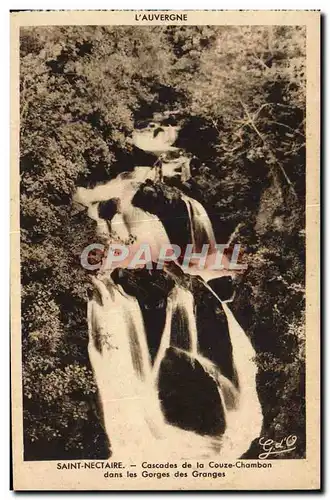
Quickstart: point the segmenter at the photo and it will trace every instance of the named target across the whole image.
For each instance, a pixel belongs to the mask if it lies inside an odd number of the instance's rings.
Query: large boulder
[[[186,430],[191,430],[203,435],[219,436],[225,431],[225,419],[223,406],[219,394],[218,388],[216,383],[212,376],[206,371],[200,362],[191,357],[185,352],[171,346],[167,351],[160,368],[159,387],[159,397],[166,420],[170,423]]]
[[[184,250],[187,243],[191,243],[190,228],[190,223],[185,203],[181,198],[181,193],[177,188],[169,186],[163,183],[155,183],[149,180],[140,186],[132,200],[133,205],[153,214],[155,214],[162,222],[172,244],[177,244]]]

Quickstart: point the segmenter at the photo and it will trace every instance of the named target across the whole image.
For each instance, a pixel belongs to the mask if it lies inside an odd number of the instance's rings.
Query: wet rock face
[[[225,425],[224,410],[222,405],[217,386],[213,378],[209,375],[198,361],[191,359],[187,353],[171,346],[167,351],[160,368],[159,387],[159,396],[165,417],[170,424],[175,425],[183,429],[194,431],[202,435],[219,436],[225,431]]]
[[[197,305],[196,315],[198,334],[199,350],[202,355],[216,364],[219,368],[221,373],[231,381],[235,381],[235,373],[233,359],[232,347],[229,335],[227,320],[225,314],[221,308],[212,308],[211,303],[200,301]]]
[[[231,299],[234,293],[235,287],[233,280],[231,276],[224,276],[224,277],[213,279],[208,282],[209,286],[213,289],[220,299],[221,300],[223,301]]]
[[[116,213],[117,212],[118,200],[116,199],[110,199],[106,201],[100,201],[98,204],[98,214],[101,219],[107,220],[111,220]]]
[[[190,223],[185,203],[182,201],[180,192],[176,188],[168,186],[164,184],[156,184],[149,180],[142,185],[136,193],[132,201],[133,205],[156,215],[162,221],[169,238],[172,244],[176,244],[184,249],[187,243],[191,243],[190,230]]]
[[[169,275],[162,271],[154,269],[150,270],[146,268],[132,269],[117,268],[111,273],[111,278],[117,283],[121,285],[127,294],[134,296],[140,301],[150,306],[167,297],[168,294],[174,286],[174,280]]]
[[[227,320],[224,312],[219,302],[205,286],[201,280],[197,278],[192,281],[193,290],[196,306],[196,319],[198,334],[198,340],[199,350],[202,355],[216,364],[219,368],[222,374],[234,382],[236,377],[234,366],[232,348],[229,333]],[[219,282],[224,279],[220,278]]]

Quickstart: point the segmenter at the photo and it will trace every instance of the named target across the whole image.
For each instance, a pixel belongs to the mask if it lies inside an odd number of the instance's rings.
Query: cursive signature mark
[[[284,454],[288,453],[292,451],[296,448],[297,436],[295,435],[289,435],[280,441],[276,441],[272,439],[267,439],[262,436],[259,440],[259,445],[263,448],[263,452],[259,454],[258,458],[262,460],[267,458],[271,455],[277,455]]]

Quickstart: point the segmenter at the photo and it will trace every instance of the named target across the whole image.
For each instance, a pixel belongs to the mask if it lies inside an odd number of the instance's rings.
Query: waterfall
[[[214,248],[215,242],[215,237],[210,219],[204,207],[196,200],[186,195],[182,195],[182,199],[186,205],[190,223],[191,236],[194,252],[199,252],[202,250],[203,244],[209,244],[210,246],[209,251],[210,249],[211,253]]]
[[[190,158],[186,156],[180,155],[179,157],[171,160],[165,159],[162,163],[162,171],[163,177],[171,178],[176,177],[181,179],[181,182],[186,182],[191,178],[190,163]]]
[[[188,181],[191,177],[190,162],[190,158],[183,158],[183,163],[181,169],[181,181],[184,182]]]
[[[90,359],[101,400],[104,419],[105,428],[111,444],[112,452],[125,456],[139,449],[141,436],[145,439],[154,439],[157,434],[157,428],[163,421],[154,385],[152,380],[151,365],[142,316],[137,300],[127,295],[120,286],[114,284],[110,281],[106,284],[101,280],[93,278],[95,289],[93,297],[88,303],[88,313],[89,341],[88,350]]]
[[[104,425],[112,447],[112,458],[133,459],[150,457],[172,459],[199,457],[210,451],[215,440],[204,438],[194,433],[175,428],[165,422],[161,411],[154,380],[151,376],[151,366],[141,312],[136,300],[126,294],[120,286],[114,284],[109,280],[106,284],[99,279],[93,278],[95,289],[92,297],[88,303],[89,344],[88,349],[90,360],[99,392],[102,405]],[[169,306],[167,321],[164,331],[165,336],[170,334],[171,306]]]
[[[170,126],[164,126],[154,123],[149,125],[153,125],[142,129],[133,131],[132,140],[133,144],[140,149],[145,151],[154,153],[158,155],[165,152],[169,151],[173,151],[177,149],[171,145],[176,141],[178,135],[179,127]]]
[[[129,257],[125,260],[126,266],[141,244],[147,245],[151,250],[151,260],[157,261],[160,249],[165,244],[170,244],[168,236],[162,223],[157,216],[132,205],[132,199],[140,185],[147,179],[152,177],[154,174],[152,167],[146,167],[138,166],[131,172],[124,172],[120,174],[114,179],[103,185],[99,185],[92,189],[78,188],[74,197],[74,201],[88,207],[87,215],[96,222],[97,227],[96,234],[109,243],[119,242],[129,246]],[[100,202],[105,202],[111,200],[116,200],[117,206],[117,210],[114,216],[110,220],[106,220],[99,215],[99,208]],[[124,261],[119,264],[124,267]],[[106,267],[103,271],[107,271]]]
[[[173,309],[173,317],[176,316],[178,325],[176,329],[172,328],[171,339],[171,344],[183,349],[187,349],[192,355],[197,355],[198,339],[196,321],[194,307],[194,301],[193,294],[188,290],[180,286],[176,285],[174,291],[175,303]]]
[[[248,449],[251,442],[261,432],[262,416],[255,385],[256,368],[253,358],[255,353],[245,333],[237,322],[226,304],[222,305],[227,318],[238,382],[238,389],[232,382],[225,378],[214,364],[198,353],[195,336],[197,332],[195,318],[192,314],[189,292],[176,285],[168,297],[165,325],[158,353],[152,368],[149,354],[141,311],[136,299],[126,294],[121,287],[109,280],[105,283],[99,279],[93,278],[95,289],[92,299],[88,303],[89,344],[88,350],[102,404],[105,428],[110,440],[113,453],[121,457],[142,455],[146,453],[159,457],[165,453],[168,458],[216,457],[229,460],[240,457]],[[217,383],[220,399],[224,409],[226,426],[224,434],[217,439],[197,435],[196,433],[171,426],[165,422],[160,406],[157,391],[157,382],[160,366],[171,343],[171,329],[175,310],[185,311],[190,317],[186,334],[190,339],[190,347],[188,353],[192,360],[197,360]]]
[[[254,359],[256,354],[251,343],[246,334],[237,321],[227,304],[221,303],[227,318],[229,328],[229,332],[233,350],[233,357],[237,375],[239,390],[239,397],[237,407],[233,408],[228,414],[228,426],[224,438],[224,447],[223,451],[224,455],[234,458],[242,455],[249,447],[253,439],[259,436],[262,429],[263,416],[256,388],[256,383],[257,367]]]
[[[192,293],[188,290],[182,287],[175,285],[168,297],[165,325],[159,349],[155,359],[153,370],[155,381],[158,378],[160,365],[165,355],[166,349],[172,345],[180,347],[180,343],[184,343],[187,338],[188,350],[192,355],[197,355],[198,338],[195,314],[194,309],[194,299]],[[173,319],[175,315],[178,317],[178,321],[182,324],[178,327],[179,332],[173,332]],[[177,333],[177,335],[173,335],[173,333]]]
[[[166,316],[164,329],[161,337],[161,341],[159,347],[154,363],[153,370],[153,375],[154,381],[156,384],[159,376],[160,365],[171,342],[171,330],[173,314],[175,300],[175,288],[169,295],[167,301]]]
[[[228,325],[230,339],[232,347],[234,364],[238,383],[238,390],[234,389],[232,384],[223,377],[219,378],[219,385],[221,392],[227,392],[234,399],[233,404],[226,404],[227,410],[227,425],[225,433],[222,440],[222,453],[224,457],[232,458],[236,458],[242,455],[249,447],[253,439],[259,436],[262,428],[263,416],[256,388],[256,384],[257,366],[255,360],[256,353],[251,342],[226,303],[222,302],[209,285],[205,284],[206,288],[217,298],[226,316]],[[208,362],[206,366],[210,366]]]
[[[146,251],[148,251],[147,260],[157,262],[160,250],[163,245],[171,245],[165,229],[162,223],[157,216],[132,205],[128,205],[125,209],[116,214],[109,223],[110,232],[113,238],[125,243],[128,247],[129,251],[129,256],[123,261],[117,263],[115,262],[109,267],[113,270],[115,266],[126,267],[141,248],[141,245],[145,245]],[[105,267],[103,270],[106,271]]]
[[[226,318],[232,352],[235,380],[230,380],[221,372],[221,368],[199,352],[199,334],[196,319],[194,288],[182,278],[184,273],[201,276],[206,280],[232,273],[227,269],[214,271],[208,268],[200,269],[194,264],[174,278],[174,285],[167,297],[165,324],[153,365],[150,357],[145,327],[139,303],[135,297],[127,294],[120,285],[113,282],[107,269],[103,269],[103,274],[92,278],[94,291],[87,308],[89,336],[88,352],[101,400],[105,428],[111,444],[112,454],[121,458],[154,457],[170,459],[186,459],[211,457],[228,460],[238,458],[249,449],[251,442],[260,435],[262,424],[262,414],[256,387],[256,373],[255,352],[249,339],[236,320],[227,304],[223,303],[209,285],[204,282],[204,286],[217,298]],[[156,179],[156,168],[139,166],[131,172],[124,172],[109,182],[91,189],[78,188],[74,200],[87,207],[87,214],[96,222],[98,234],[106,237],[109,243],[116,239],[129,245],[130,256],[134,254],[141,244],[148,245],[154,253],[149,258],[156,262],[161,246],[170,244],[167,233],[161,220],[155,215],[133,205],[132,200],[137,190],[146,179]],[[170,424],[165,418],[159,395],[159,385],[163,363],[168,357],[171,350],[185,357],[191,370],[202,370],[210,384],[214,386],[223,414],[223,428],[216,437],[201,434]],[[190,223],[190,234],[194,252],[199,253],[204,244],[209,244],[209,255],[214,257],[215,247],[215,236],[209,216],[201,203],[182,193],[182,199],[186,206]],[[163,127],[134,132],[133,143],[138,147],[147,151],[170,151],[177,136],[177,129],[173,127]],[[108,216],[103,204],[115,200],[115,210]],[[186,164],[181,176],[183,183],[191,175]],[[172,164],[168,164],[166,173],[178,174]],[[116,265],[126,267],[128,260],[111,266],[111,271]],[[214,330],[214,335],[222,333]]]
[[[191,260],[189,267],[185,268],[185,272],[191,275],[196,275],[200,276],[206,281],[220,277],[234,275],[236,273],[229,270],[229,259],[224,254],[222,261],[224,268],[222,269],[212,269],[212,266],[215,262],[216,256],[215,241],[215,237],[211,221],[203,205],[196,200],[186,195],[182,194],[181,197],[185,204],[187,209],[190,225],[191,240],[193,247],[193,251],[197,253],[201,251],[204,244],[208,244],[209,245],[207,258],[204,266],[201,270],[198,265],[198,261]]]

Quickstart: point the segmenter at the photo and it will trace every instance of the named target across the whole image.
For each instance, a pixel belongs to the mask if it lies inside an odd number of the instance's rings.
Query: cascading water
[[[229,328],[230,338],[232,345],[238,382],[238,388],[237,407],[233,408],[228,414],[226,433],[224,437],[224,447],[222,453],[230,458],[235,458],[240,456],[247,450],[253,439],[260,435],[263,420],[261,407],[256,389],[256,383],[257,367],[254,359],[256,354],[250,341],[234,316],[227,304],[223,303],[222,306],[227,318]]]
[[[157,256],[162,245],[166,244],[170,244],[168,237],[163,225],[157,216],[132,205],[132,198],[141,184],[147,179],[153,177],[153,169],[150,167],[136,167],[133,172],[120,174],[114,179],[103,185],[97,186],[92,189],[78,188],[74,197],[74,201],[88,207],[88,216],[97,222],[97,235],[109,242],[120,242],[129,245],[130,253],[127,261],[128,263],[141,244],[147,245],[152,251],[151,259],[154,253]],[[116,200],[116,212],[109,221],[100,216],[100,202],[105,202],[111,200]]]
[[[208,244],[210,252],[214,251],[215,237],[210,219],[204,207],[196,200],[187,196],[188,195],[182,195],[182,200],[185,202],[190,222],[191,236],[194,252],[200,252],[204,244]]]
[[[194,307],[194,299],[192,293],[188,290],[182,287],[176,286],[175,289],[175,304],[173,312],[173,316],[177,314],[179,326],[175,329],[172,330],[171,339],[171,344],[183,349],[185,349],[193,355],[197,355],[198,339]]]
[[[201,276],[206,281],[227,275],[235,275],[228,269],[229,263],[228,259],[224,254],[222,257],[222,261],[223,269],[212,269],[212,266],[215,262],[216,256],[216,244],[215,237],[211,221],[205,209],[201,203],[194,199],[186,195],[182,194],[181,198],[184,202],[186,206],[189,219],[191,239],[194,254],[202,251],[204,245],[208,245],[208,252],[206,264],[203,269],[200,269],[198,265],[198,260],[191,259],[190,264],[185,270],[188,274]]]
[[[153,122],[151,122],[148,127],[141,130],[138,129],[133,132],[132,140],[134,145],[141,149],[145,151],[154,153],[159,155],[167,151],[172,151],[178,149],[172,146],[175,141],[178,135],[179,127],[167,126],[162,126]]]
[[[194,299],[192,293],[188,290],[180,286],[176,285],[169,295],[168,300],[165,325],[161,340],[161,344],[154,363],[154,377],[158,378],[159,369],[161,362],[165,355],[166,349],[173,345],[180,348],[185,349],[193,355],[197,355],[198,337],[194,308]],[[175,330],[172,328],[173,318],[176,314],[178,317],[179,326]]]
[[[153,456],[172,458],[214,457],[226,459],[238,458],[248,450],[252,441],[259,436],[262,424],[262,415],[256,387],[256,365],[254,361],[255,352],[249,339],[234,317],[227,304],[223,303],[207,283],[203,285],[218,299],[218,306],[225,315],[232,351],[234,379],[230,379],[222,373],[222,368],[200,353],[194,292],[176,281],[167,298],[165,324],[160,338],[158,351],[152,364],[149,351],[143,317],[138,300],[105,275],[103,270],[103,275],[93,278],[94,294],[88,303],[89,355],[100,395],[105,427],[111,446],[112,456],[124,457]],[[133,172],[121,174],[106,184],[89,190],[79,187],[74,200],[88,207],[88,215],[96,221],[98,233],[106,236],[109,242],[116,238],[126,242],[133,236],[130,249],[134,252],[140,244],[149,244],[156,254],[163,245],[170,243],[165,228],[157,216],[134,206],[132,200],[139,186],[147,179],[157,180],[154,167],[136,167]],[[160,402],[159,385],[168,357],[175,356],[188,366],[190,371],[203,374],[212,394],[217,393],[218,416],[222,422],[216,435],[201,435],[187,427],[172,425],[165,419],[164,402]],[[211,222],[205,209],[197,200],[182,194],[182,198],[187,208],[194,252],[200,252],[204,244],[209,244],[211,253],[215,245],[215,237]],[[156,134],[137,132],[133,138],[137,147],[142,147],[146,139],[150,151],[158,152],[160,147],[172,148],[176,133],[174,129]],[[203,276],[206,280],[214,277],[214,272],[193,267],[184,270],[187,274]],[[109,200],[116,200],[114,212],[107,218],[102,211]],[[216,275],[231,274],[227,270]],[[150,143],[158,137],[157,143]],[[119,265],[125,268],[125,262]]]
[[[120,287],[115,287],[109,282],[107,287],[103,281],[95,278],[93,282],[95,289],[93,297],[88,303],[89,344],[88,349],[90,359],[96,379],[102,405],[105,429],[110,440],[113,453],[120,451],[124,453],[128,442],[134,449],[139,431],[148,436],[151,432],[145,418],[145,408],[152,412],[155,397],[152,393],[151,366],[142,317],[137,301],[132,297],[127,296]],[[157,416],[153,415],[153,422],[157,423]]]

